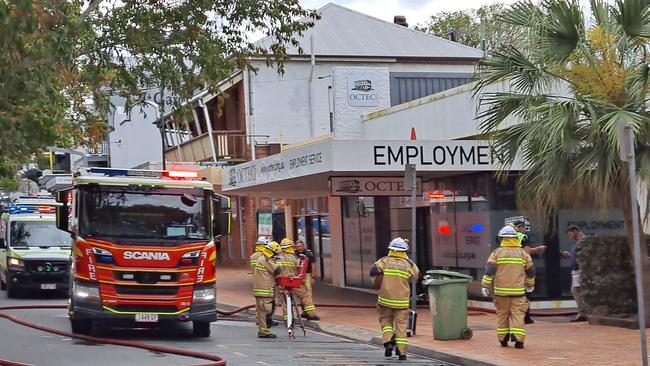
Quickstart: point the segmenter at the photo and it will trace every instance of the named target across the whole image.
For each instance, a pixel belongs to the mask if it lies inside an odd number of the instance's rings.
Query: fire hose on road
[[[208,363],[192,366],[221,366],[226,365],[226,360],[217,355],[206,353],[185,350],[177,348],[155,345],[142,342],[103,338],[76,334],[58,329],[43,326],[3,312],[10,310],[35,310],[58,309],[67,309],[67,304],[50,304],[46,305],[32,305],[0,306],[0,317],[21,325],[42,331],[66,337],[78,339],[101,344],[107,344],[141,349],[150,351],[177,355],[196,358],[211,361]],[[344,304],[316,304],[317,307],[328,308],[349,308],[374,309],[376,305]],[[577,313],[574,311],[566,311],[564,312],[531,312],[531,316],[542,317],[572,316]],[[252,304],[229,311],[218,310],[217,313],[223,316],[230,316],[235,314],[256,307]],[[31,366],[27,364],[14,362],[0,359],[0,366]],[[469,306],[468,310],[487,313],[495,313],[494,309],[489,309]],[[417,308],[428,308],[428,306],[421,305]]]
[[[196,358],[211,361],[211,362],[192,366],[222,366],[226,365],[226,360],[219,356],[207,353],[197,352],[176,348],[156,345],[134,341],[130,341],[107,338],[102,338],[76,334],[54,328],[47,327],[26,321],[16,316],[4,313],[1,311],[14,310],[31,310],[54,309],[67,309],[67,304],[59,305],[34,305],[6,306],[0,307],[0,317],[24,326],[50,333],[71,338],[74,338],[96,343],[107,344],[141,349],[150,351],[177,355]],[[0,365],[13,366],[29,366],[25,364],[2,360],[0,360]]]

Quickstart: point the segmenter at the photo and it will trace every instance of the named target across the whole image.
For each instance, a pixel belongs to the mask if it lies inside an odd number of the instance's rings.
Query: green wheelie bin
[[[428,270],[423,280],[423,285],[427,287],[428,291],[430,308],[433,324],[433,338],[436,340],[448,340],[463,339],[467,340],[471,338],[473,334],[472,330],[467,326],[467,289],[468,285],[472,280],[471,276],[460,273],[442,270]]]

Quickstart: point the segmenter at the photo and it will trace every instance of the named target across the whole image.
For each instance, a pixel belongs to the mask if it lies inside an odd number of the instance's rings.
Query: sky
[[[424,23],[430,16],[444,11],[448,12],[453,11],[478,8],[483,5],[496,3],[509,4],[516,2],[516,0],[300,0],[300,3],[304,8],[317,9],[331,2],[344,6],[349,8],[387,21],[392,22],[394,15],[402,15],[406,16],[407,21],[411,27],[417,24]],[[590,2],[587,0],[580,0],[581,4],[585,5]]]
[[[498,3],[509,4],[514,3],[516,0],[299,0],[302,7],[313,9],[320,8],[328,3],[332,2],[369,15],[388,21],[392,22],[394,15],[405,15],[410,27],[425,22],[430,16],[443,11],[452,11],[476,8],[486,4]]]

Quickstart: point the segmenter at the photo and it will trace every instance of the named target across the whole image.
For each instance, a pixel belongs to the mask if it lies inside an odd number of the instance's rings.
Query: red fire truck
[[[133,326],[174,321],[192,321],[194,336],[205,337],[210,336],[210,323],[217,320],[215,283],[216,249],[221,235],[230,234],[229,198],[214,193],[212,184],[198,179],[198,173],[191,171],[159,171],[103,168],[89,168],[75,173],[71,188],[59,191],[56,198],[63,205],[57,209],[57,227],[70,233],[73,239],[69,315],[73,332],[84,334],[100,332],[108,323],[115,325],[121,322]]]

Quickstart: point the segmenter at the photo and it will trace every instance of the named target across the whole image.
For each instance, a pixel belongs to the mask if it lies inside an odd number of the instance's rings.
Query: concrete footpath
[[[496,320],[494,315],[477,312],[469,312],[469,327],[475,332],[471,340],[433,341],[432,321],[428,309],[419,309],[418,314],[417,334],[409,339],[410,352],[437,358],[446,361],[466,365],[505,365],[509,366],[584,365],[596,366],[631,365],[641,365],[639,331],[614,327],[591,325],[585,323],[568,323],[569,318],[536,317],[536,323],[527,326],[526,349],[520,350],[513,347],[502,348],[497,341],[495,333]],[[316,307],[322,321],[310,323],[323,331],[367,342],[379,342],[380,330],[375,309],[367,309],[332,307]],[[219,267],[217,275],[217,303],[238,307],[255,303],[252,293],[252,276],[249,269]],[[376,296],[370,293],[348,289],[343,289],[316,283],[314,291],[314,300],[316,304],[376,305]],[[272,328],[277,334],[284,331],[280,329]]]

